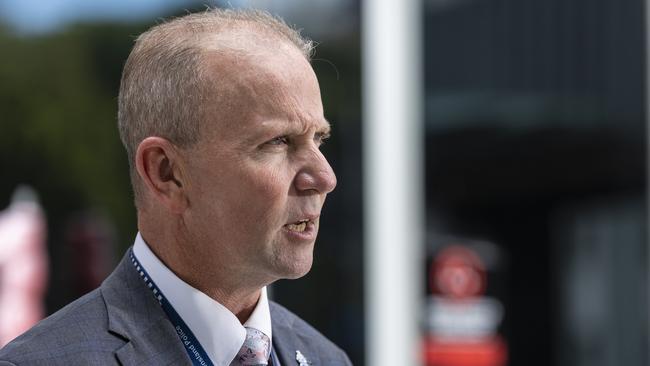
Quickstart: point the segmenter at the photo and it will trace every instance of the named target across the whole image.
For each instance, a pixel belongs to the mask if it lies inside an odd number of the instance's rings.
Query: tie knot
[[[268,361],[270,354],[271,346],[269,337],[262,332],[254,328],[246,327],[246,339],[235,359],[231,365],[243,365],[247,366],[260,365],[268,365]]]

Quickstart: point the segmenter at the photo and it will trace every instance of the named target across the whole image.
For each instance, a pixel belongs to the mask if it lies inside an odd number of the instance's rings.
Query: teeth
[[[302,232],[305,230],[307,222],[305,221],[303,221],[297,224],[290,224],[286,225],[287,228],[292,231]]]

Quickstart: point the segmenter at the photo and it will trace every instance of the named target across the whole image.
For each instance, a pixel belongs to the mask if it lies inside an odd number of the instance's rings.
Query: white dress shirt
[[[225,307],[202,292],[188,284],[178,277],[166,266],[160,261],[138,233],[133,247],[134,255],[147,272],[153,281],[186,324],[209,356],[215,366],[228,366],[236,356],[244,342],[246,335],[244,326],[258,329],[272,339],[270,310],[265,286],[262,290],[259,300],[249,319],[242,325],[236,316]]]

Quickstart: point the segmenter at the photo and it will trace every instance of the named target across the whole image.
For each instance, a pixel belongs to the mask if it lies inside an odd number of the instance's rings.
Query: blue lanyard
[[[135,268],[148,287],[152,290],[153,294],[160,304],[172,323],[191,360],[193,365],[198,366],[215,366],[205,351],[192,332],[155,284],[147,272],[139,263],[134,254],[132,248],[129,251],[130,258]]]
[[[281,366],[279,359],[276,352],[275,351],[275,347],[271,347],[271,354],[269,360],[269,365],[267,366]]]
[[[139,262],[135,256],[133,249],[129,249],[129,256],[136,270],[144,281],[147,286],[151,289],[154,296],[158,301],[172,323],[194,366],[215,366],[199,342],[186,324],[165,297],[162,292],[155,284],[144,268]],[[269,366],[280,366],[279,360],[273,346],[271,348],[271,355],[269,361]]]

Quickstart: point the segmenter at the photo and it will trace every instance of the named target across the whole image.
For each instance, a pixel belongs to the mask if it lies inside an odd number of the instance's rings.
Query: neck
[[[215,258],[204,264],[195,254],[190,245],[178,244],[185,242],[172,235],[159,235],[155,232],[141,232],[140,233],[149,248],[159,260],[179,278],[191,286],[197,289],[225,307],[235,315],[242,324],[247,321],[255,308],[260,298],[263,285],[247,283],[241,279],[247,276],[229,268],[228,263],[222,263],[221,258]]]
[[[259,289],[251,293],[239,293],[225,292],[221,289],[210,289],[206,291],[199,289],[213,299],[221,304],[233,313],[237,317],[241,324],[245,323],[249,318],[260,300],[261,290]]]

